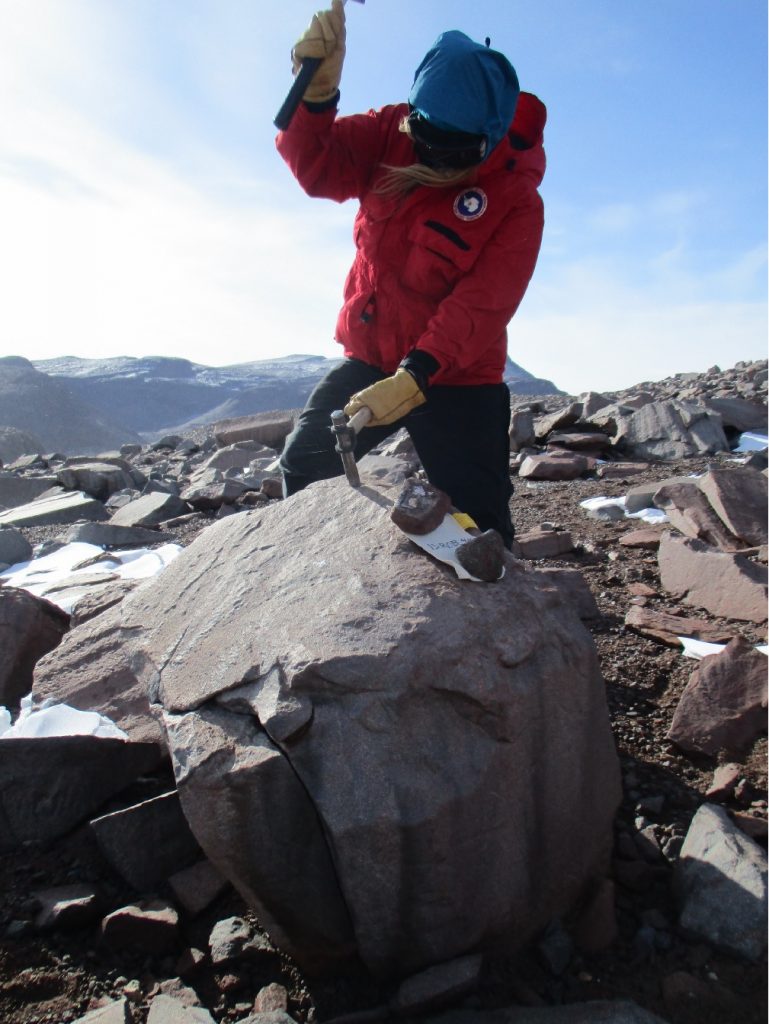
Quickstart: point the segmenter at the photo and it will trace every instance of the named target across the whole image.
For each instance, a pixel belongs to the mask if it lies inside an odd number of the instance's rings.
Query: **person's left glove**
[[[305,92],[303,100],[313,103],[322,103],[333,98],[339,87],[345,53],[346,35],[345,12],[342,0],[332,0],[331,8],[316,13],[307,29],[291,50],[294,75],[298,73],[303,59],[309,57],[322,59],[322,61]]]
[[[406,369],[400,368],[393,375],[384,379],[353,395],[343,411],[350,417],[361,408],[368,407],[373,415],[367,426],[381,426],[390,424],[404,416],[413,409],[426,402],[426,398],[413,376]]]

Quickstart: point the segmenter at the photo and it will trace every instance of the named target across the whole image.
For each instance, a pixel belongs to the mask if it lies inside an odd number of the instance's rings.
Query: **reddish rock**
[[[411,478],[406,480],[390,513],[391,520],[403,531],[420,536],[430,533],[438,527],[451,507],[451,499],[445,492],[425,481]]]
[[[78,929],[91,924],[98,919],[100,911],[100,899],[93,887],[82,883],[65,886],[60,886],[35,892],[34,897],[41,906],[34,924],[38,930],[59,929]]]
[[[727,631],[705,620],[688,618],[637,606],[633,606],[625,616],[625,625],[645,636],[658,640],[672,647],[681,647],[680,637],[690,637],[714,643],[725,643],[732,639],[734,631]]]
[[[727,529],[696,482],[692,481],[665,485],[654,494],[653,501],[656,507],[665,511],[672,526],[686,536],[696,538],[722,550],[733,549],[738,542],[734,535]]]
[[[717,515],[733,535],[750,546],[757,546],[767,543],[767,504],[769,497],[766,476],[758,470],[743,467],[731,469],[717,469],[709,471],[699,482],[699,486]]]
[[[564,530],[547,530],[538,528],[529,532],[517,535],[513,543],[512,551],[516,558],[535,560],[541,558],[552,557],[574,550],[574,543],[571,533]]]
[[[590,471],[595,465],[595,460],[575,453],[569,454],[547,453],[549,454],[527,456],[520,465],[519,474],[520,478],[552,480],[568,480],[575,479]]]
[[[628,586],[628,591],[635,596],[644,597],[653,597],[657,596],[657,591],[653,588],[641,582],[631,582]]]
[[[711,784],[705,795],[707,799],[712,801],[723,800],[733,795],[736,786],[742,774],[742,767],[737,764],[727,763],[716,768]]]
[[[663,588],[687,604],[704,609],[716,616],[760,623],[767,620],[767,569],[743,556],[719,551],[700,541],[669,531],[663,534],[658,553],[661,583]]]
[[[659,547],[662,531],[654,528],[643,528],[641,529],[631,530],[623,534],[619,540],[619,544],[625,547],[656,551]]]
[[[35,665],[47,653],[56,648],[69,628],[69,616],[54,605],[21,589],[4,586],[0,588],[0,676],[0,706],[17,707],[21,698],[31,691]]]
[[[165,954],[174,948],[178,937],[178,914],[170,903],[160,900],[147,900],[134,905],[125,906],[116,910],[103,919],[101,927],[102,938],[107,945],[114,949],[137,949],[150,954]]]
[[[667,737],[683,750],[714,756],[721,750],[739,752],[747,748],[766,728],[767,690],[767,657],[738,635],[721,652],[704,658],[690,678],[677,707]]]
[[[646,462],[619,462],[617,463],[610,463],[597,467],[596,474],[599,478],[609,480],[621,480],[644,473],[650,468],[650,463]]]

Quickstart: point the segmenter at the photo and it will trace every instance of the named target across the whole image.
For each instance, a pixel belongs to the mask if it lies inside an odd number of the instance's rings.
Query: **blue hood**
[[[419,65],[409,97],[409,103],[438,128],[484,135],[488,138],[488,154],[505,136],[513,119],[519,94],[519,84],[515,70],[504,55],[472,40],[461,31],[451,30],[440,35]]]

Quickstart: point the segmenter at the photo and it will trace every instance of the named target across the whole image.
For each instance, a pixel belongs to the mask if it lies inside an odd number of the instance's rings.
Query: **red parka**
[[[343,306],[335,328],[345,353],[391,373],[413,348],[427,351],[441,364],[430,385],[475,385],[501,382],[507,351],[506,327],[524,295],[538,258],[543,228],[543,205],[537,189],[546,168],[542,134],[546,117],[545,108],[533,94],[521,93],[510,133],[463,184],[446,187],[418,187],[405,197],[381,196],[374,191],[389,166],[407,166],[416,162],[413,143],[398,127],[409,108],[403,104],[338,119],[335,111],[310,112],[301,104],[289,128],[277,136],[277,148],[304,190],[310,195],[341,201],[356,197],[361,203],[353,226],[357,254],[345,284]]]

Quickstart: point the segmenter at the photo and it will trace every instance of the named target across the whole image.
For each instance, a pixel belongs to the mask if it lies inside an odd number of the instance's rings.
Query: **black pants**
[[[430,483],[448,493],[457,509],[470,515],[482,530],[493,528],[500,532],[507,548],[511,546],[514,532],[509,510],[509,500],[512,493],[509,470],[510,395],[506,384],[435,387],[428,389],[426,403],[391,425],[364,428],[358,436],[355,454],[357,460],[402,427],[408,430]],[[341,457],[335,450],[335,440],[330,423],[330,413],[345,406],[352,394],[387,376],[381,370],[355,359],[348,359],[333,369],[314,389],[294,429],[287,439],[280,462],[287,498],[314,481],[340,476],[343,472]]]

